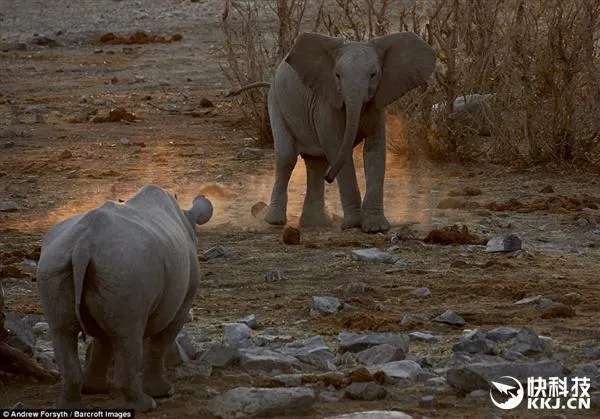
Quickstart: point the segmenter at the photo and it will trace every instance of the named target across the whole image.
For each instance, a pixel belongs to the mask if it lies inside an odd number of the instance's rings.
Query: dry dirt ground
[[[599,342],[600,277],[597,270],[600,238],[597,173],[581,168],[539,169],[510,169],[488,165],[460,166],[448,164],[407,163],[390,157],[386,188],[386,212],[393,225],[390,234],[368,235],[356,230],[341,232],[338,225],[326,229],[301,231],[301,244],[290,246],[280,243],[281,231],[251,216],[250,208],[256,201],[268,201],[273,178],[273,151],[268,147],[262,160],[242,160],[235,157],[244,146],[255,146],[240,112],[221,93],[230,87],[222,76],[214,50],[222,43],[219,30],[220,1],[0,1],[0,30],[4,50],[0,54],[0,201],[10,200],[18,204],[18,211],[0,213],[0,253],[8,313],[42,313],[32,277],[16,278],[6,268],[13,265],[21,273],[23,257],[35,258],[43,233],[61,219],[100,204],[107,199],[127,199],[142,186],[152,182],[177,193],[183,206],[189,205],[194,195],[203,190],[215,204],[215,217],[199,230],[199,253],[215,245],[223,245],[229,256],[203,263],[202,290],[195,303],[193,324],[185,325],[192,334],[218,338],[222,324],[255,312],[262,326],[275,328],[298,339],[320,334],[334,347],[339,331],[402,331],[429,330],[447,337],[439,345],[411,344],[410,353],[437,361],[449,358],[462,330],[435,323],[400,325],[404,311],[427,320],[450,308],[466,318],[465,328],[488,330],[498,326],[529,327],[553,340],[556,353],[573,369],[583,363],[582,350]],[[314,417],[370,409],[397,409],[418,417],[484,417],[493,411],[491,405],[460,407],[461,394],[447,388],[438,394],[438,409],[419,408],[418,398],[432,390],[417,386],[393,392],[386,400],[373,402],[347,401],[315,405]],[[159,402],[157,410],[141,417],[196,417],[206,402],[202,390],[221,391],[240,385],[258,385],[261,378],[233,369],[215,372],[211,378],[175,378],[176,396]],[[513,231],[522,237],[526,254],[489,254],[474,246],[425,244],[422,240],[431,229],[457,223],[482,238]],[[352,261],[348,251],[370,244],[386,250],[394,232],[411,222],[418,240],[400,241],[393,253],[409,263],[407,269],[385,274],[389,266]],[[41,385],[25,379],[14,379],[0,395],[0,408],[21,401],[28,407],[50,407],[59,392],[59,385]],[[358,312],[322,318],[309,317],[310,296],[334,295],[358,307]],[[539,294],[574,308],[573,317],[543,318],[535,305],[513,305],[518,299]],[[183,38],[169,43],[103,44],[97,41],[106,31],[127,37],[138,29],[169,38],[178,33]],[[290,185],[290,223],[294,223],[303,199],[305,175],[300,162]],[[92,122],[117,106],[135,115],[132,121]],[[114,407],[114,396],[93,396],[85,399],[91,407]],[[330,211],[341,215],[335,184],[326,186]],[[288,280],[265,283],[265,272],[278,268]],[[342,292],[349,282],[363,282],[364,291],[350,296]],[[438,209],[439,203],[457,192],[454,203],[463,209]],[[34,114],[25,112],[41,106],[48,108],[43,123],[36,123]],[[33,34],[44,35],[60,43],[56,46],[39,45]],[[429,287],[431,295],[422,299],[409,293],[417,287]],[[485,206],[512,200],[523,203],[502,208]],[[466,187],[481,190],[476,196],[459,196]],[[528,416],[524,411],[500,415],[505,418]],[[203,97],[214,102],[215,108],[201,107]],[[568,417],[597,417],[597,410]],[[555,192],[540,192],[549,184]],[[355,157],[360,171],[360,153]]]

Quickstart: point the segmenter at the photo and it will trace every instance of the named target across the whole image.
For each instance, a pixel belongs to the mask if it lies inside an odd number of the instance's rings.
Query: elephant
[[[49,326],[56,359],[61,374],[62,388],[55,407],[63,409],[83,408],[82,394],[108,393],[107,369],[114,358],[114,385],[123,395],[126,407],[139,412],[149,411],[157,407],[154,398],[172,396],[174,387],[164,377],[164,357],[186,320],[199,284],[200,274],[196,250],[197,245],[196,226],[209,222],[213,213],[212,203],[202,195],[197,196],[189,210],[182,210],[173,195],[156,185],[146,185],[123,203],[108,201],[100,206],[62,221],[48,231],[43,238],[36,278],[43,310]],[[90,357],[83,372],[79,361],[77,346],[79,332],[93,338]],[[137,375],[141,369],[143,373],[142,379]]]
[[[275,160],[275,180],[265,221],[273,225],[285,225],[287,221],[287,191],[290,178],[300,154],[305,162],[307,174],[306,193],[300,219],[300,226],[323,226],[329,223],[324,204],[324,180],[331,184],[336,177],[343,211],[342,229],[359,227],[366,233],[386,232],[391,226],[384,214],[383,193],[386,159],[385,107],[413,89],[426,82],[436,68],[436,56],[434,50],[414,32],[401,32],[375,38],[367,42],[350,42],[316,33],[304,32],[299,35],[288,53],[278,66],[268,93],[268,112],[274,139]],[[353,148],[363,141],[366,190],[362,204],[352,156]]]

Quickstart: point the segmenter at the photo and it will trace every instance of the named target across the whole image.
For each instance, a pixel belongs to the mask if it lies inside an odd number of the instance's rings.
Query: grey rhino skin
[[[191,210],[182,211],[175,198],[158,186],[148,184],[123,204],[108,201],[101,206],[63,221],[50,230],[43,239],[37,274],[37,284],[44,312],[49,325],[57,362],[62,376],[62,390],[55,407],[66,409],[84,408],[81,394],[108,393],[106,374],[109,362],[115,360],[115,387],[121,391],[126,402],[125,407],[141,412],[152,410],[157,406],[153,397],[167,397],[173,394],[173,386],[165,379],[163,362],[166,351],[182,328],[197,290],[200,275],[196,252],[197,240],[195,226],[208,222],[214,211],[209,200],[202,196],[195,197]],[[83,372],[78,358],[77,339],[80,331],[94,338],[89,362]],[[138,372],[143,369],[143,379],[138,378]]]

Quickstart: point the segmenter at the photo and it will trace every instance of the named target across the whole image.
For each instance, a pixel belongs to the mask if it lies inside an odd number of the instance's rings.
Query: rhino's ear
[[[207,198],[202,195],[195,197],[190,213],[192,214],[192,219],[195,224],[200,225],[207,223],[211,218],[213,214],[213,207],[211,203]]]

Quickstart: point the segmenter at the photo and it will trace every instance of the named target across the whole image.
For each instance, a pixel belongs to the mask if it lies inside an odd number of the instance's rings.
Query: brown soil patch
[[[434,229],[425,237],[424,242],[428,244],[438,244],[442,245],[461,244],[483,245],[487,243],[487,239],[481,238],[469,232],[468,227],[464,224],[461,228],[457,225],[453,225],[451,226],[447,226],[440,229]]]

